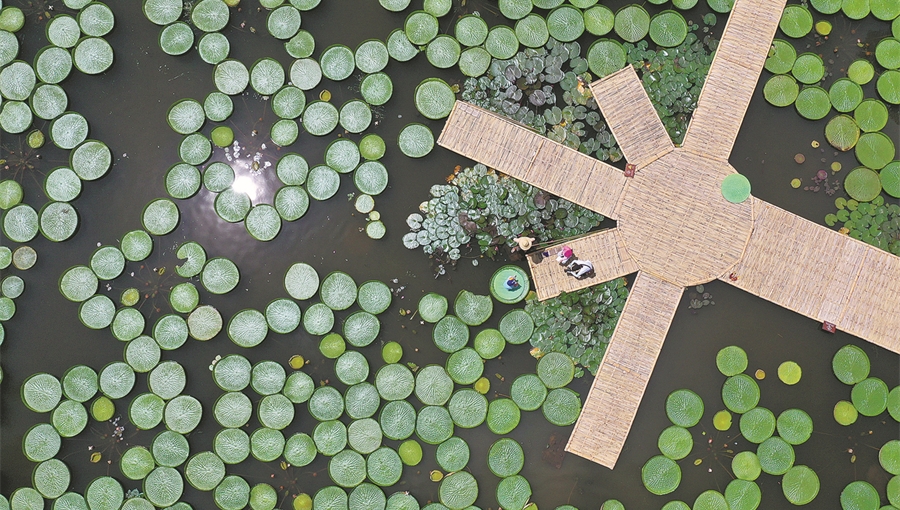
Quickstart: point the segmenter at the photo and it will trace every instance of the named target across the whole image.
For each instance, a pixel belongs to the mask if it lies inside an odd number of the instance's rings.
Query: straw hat
[[[519,248],[523,251],[527,251],[527,250],[531,249],[532,245],[536,238],[528,237],[520,237],[512,239],[518,243]]]

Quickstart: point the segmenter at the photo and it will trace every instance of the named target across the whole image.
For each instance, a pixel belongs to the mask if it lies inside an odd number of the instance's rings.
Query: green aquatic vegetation
[[[602,160],[618,161],[623,157],[593,100],[588,85],[592,79],[588,71],[588,61],[581,56],[581,47],[577,42],[561,43],[551,37],[543,47],[524,49],[508,59],[493,58],[486,73],[479,77],[466,79],[461,96],[462,99],[525,124],[556,141]]]
[[[464,247],[475,237],[480,253],[490,258],[497,256],[502,246],[513,247],[517,245],[514,239],[524,235],[534,237],[539,241],[571,237],[583,234],[598,225],[604,216],[549,194],[521,181],[501,175],[479,164],[450,175],[447,185],[434,185],[431,189],[432,198],[419,207],[423,214],[413,213],[406,219],[411,231],[403,236],[403,244],[410,250],[421,246],[427,255],[445,256],[454,261],[462,256]]]
[[[825,224],[832,227],[839,226],[840,231],[860,240],[896,255],[900,255],[900,205],[885,203],[884,197],[880,195],[870,202],[859,202],[841,197],[835,200],[836,211],[825,216]]]
[[[610,339],[612,335],[628,294],[624,278],[620,278],[572,293],[564,293],[559,296],[540,302],[535,297],[527,298],[525,310],[534,319],[535,329],[530,341],[532,345],[542,353],[561,352],[566,354],[574,360],[578,366],[575,376],[580,377],[586,369],[595,375]]]
[[[718,42],[712,35],[706,35],[701,38],[690,31],[682,43],[672,48],[649,49],[646,39],[635,44],[628,43],[624,44],[627,54],[628,63],[634,65],[650,98],[670,136],[677,145],[682,142],[691,114],[695,108]],[[690,30],[695,31],[700,27],[696,24],[690,24]]]

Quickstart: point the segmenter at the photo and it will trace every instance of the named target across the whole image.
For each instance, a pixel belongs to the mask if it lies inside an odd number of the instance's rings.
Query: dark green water
[[[838,508],[839,491],[852,480],[868,480],[883,494],[889,476],[878,466],[877,447],[900,435],[900,427],[885,414],[842,428],[831,417],[835,401],[849,399],[850,389],[834,379],[830,364],[834,352],[849,342],[864,348],[872,362],[872,373],[894,387],[900,380],[898,356],[843,333],[825,334],[816,323],[716,281],[706,286],[716,304],[692,314],[686,297],[680,307],[618,465],[613,472],[569,454],[558,469],[541,460],[552,435],[564,442],[571,429],[550,426],[539,412],[527,413],[511,436],[523,444],[527,460],[522,474],[533,484],[534,500],[542,509],[568,503],[583,509],[597,508],[606,498],[618,498],[630,509],[657,509],[672,498],[690,502],[705,489],[723,490],[730,479],[730,451],[750,449],[735,431],[715,432],[710,419],[721,406],[720,388],[724,378],[715,368],[715,353],[726,345],[739,345],[749,353],[749,371],[765,369],[761,404],[776,412],[798,406],[811,414],[816,428],[812,440],[796,448],[797,462],[814,468],[823,484],[812,508]],[[87,330],[77,320],[77,305],[60,296],[56,282],[66,267],[86,263],[98,243],[115,245],[125,232],[139,227],[142,205],[165,194],[163,175],[176,160],[179,137],[164,122],[170,104],[186,96],[201,100],[213,89],[212,70],[194,50],[180,57],[165,56],[157,46],[158,28],[143,18],[138,1],[110,1],[117,27],[106,37],[117,53],[114,66],[100,77],[74,73],[62,84],[69,95],[69,109],[83,113],[90,123],[90,137],[104,141],[113,151],[115,163],[107,177],[87,184],[74,204],[82,221],[74,239],[58,245],[39,237],[29,244],[40,254],[37,266],[26,272],[7,270],[25,278],[26,292],[15,301],[19,312],[5,325],[0,392],[0,491],[7,496],[17,487],[30,486],[33,466],[22,454],[21,438],[28,428],[49,418],[26,410],[18,397],[23,380],[38,371],[60,376],[73,364],[86,364],[97,369],[121,358],[124,346],[107,331]],[[364,351],[373,369],[381,365],[376,344],[394,339],[405,347],[404,359],[420,365],[445,362],[430,340],[431,327],[398,315],[401,308],[413,309],[423,293],[434,291],[451,297],[464,288],[486,294],[488,278],[499,264],[483,260],[475,268],[467,260],[436,281],[427,257],[402,247],[406,216],[428,197],[428,189],[467,160],[439,148],[423,160],[406,159],[396,147],[396,135],[407,122],[425,121],[438,133],[443,123],[426,121],[413,108],[412,89],[424,78],[437,75],[452,83],[461,81],[457,72],[436,70],[421,56],[408,63],[391,62],[385,71],[394,78],[394,98],[376,113],[380,124],[369,129],[385,138],[391,184],[375,201],[389,234],[375,242],[358,230],[366,223],[345,197],[356,190],[346,176],[336,196],[324,203],[314,202],[302,220],[285,224],[275,241],[261,244],[248,236],[242,224],[225,224],[212,211],[212,195],[206,191],[178,204],[183,218],[176,231],[160,239],[144,270],[130,262],[126,270],[155,283],[151,267],[167,267],[163,287],[183,281],[174,274],[174,248],[186,239],[200,242],[210,256],[227,256],[242,270],[240,286],[223,297],[201,292],[201,303],[214,305],[226,320],[243,307],[262,309],[271,299],[287,296],[281,284],[286,269],[295,262],[310,262],[322,276],[333,270],[344,270],[360,282],[375,278],[404,289],[383,316],[380,340]],[[833,197],[789,188],[791,178],[808,179],[834,159],[847,170],[857,166],[852,153],[835,154],[824,141],[824,122],[806,122],[791,108],[777,109],[764,102],[759,84],[731,158],[732,165],[752,181],[754,195],[817,222],[833,208]],[[306,355],[314,380],[335,379],[331,363],[317,352],[317,339],[299,331],[284,336],[271,333],[261,346],[245,351],[221,335],[206,343],[192,341],[162,357],[179,361],[189,373],[185,392],[204,402],[204,421],[190,437],[192,453],[211,449],[213,436],[220,428],[212,416],[212,403],[220,393],[206,368],[215,356],[239,352],[253,362],[270,359],[286,364],[292,354]],[[677,388],[691,388],[703,397],[707,408],[691,455],[680,463],[684,476],[679,490],[667,497],[651,496],[640,483],[640,466],[657,451],[656,438],[669,423],[664,412],[665,395]],[[372,0],[327,0],[303,18],[303,28],[315,34],[318,51],[337,42],[353,47],[367,38],[384,39],[406,16],[386,12]],[[110,473],[128,489],[141,486],[122,477],[115,462],[128,445],[148,445],[159,429],[139,433],[129,426],[124,443],[108,444],[106,424],[91,423],[92,430],[66,441],[59,455],[73,471],[72,489],[81,492],[94,477]],[[292,60],[265,30],[265,13],[246,0],[224,32],[231,42],[231,55],[249,66],[258,58],[272,55],[288,69]],[[277,464],[251,460],[227,468],[252,484],[265,482],[289,492],[309,492],[329,484],[326,458],[319,456],[312,465],[283,471]],[[885,22],[850,22],[834,16],[835,32],[818,51],[834,57],[828,84],[865,50],[856,45],[857,38],[873,44],[890,31]],[[229,120],[246,152],[261,151],[274,164],[280,152],[251,130],[267,133],[274,118],[268,103],[253,93],[235,97],[235,113]],[[471,444],[470,468],[480,481],[479,507],[497,508],[494,492],[498,480],[486,467],[486,452],[496,437],[484,427],[456,432]],[[534,361],[524,346],[507,349],[501,359],[487,362],[484,373],[492,379],[491,396],[507,394],[516,374],[534,371]],[[428,472],[436,467],[432,447],[425,447],[425,460],[415,468],[406,467],[397,490],[408,490],[423,504],[438,497],[438,484],[428,481]],[[66,162],[68,154],[47,144],[36,171],[20,177],[29,204],[43,205],[42,174]],[[46,42],[38,11],[22,6],[29,14],[19,57],[29,61]],[[302,153],[312,165],[321,161],[324,148],[336,135],[318,138],[303,134],[290,150]],[[764,498],[760,508],[789,508],[777,477],[764,475],[758,481]],[[449,32],[454,16],[478,9],[493,25],[495,2],[470,2],[442,19],[441,32]],[[775,377],[779,363],[794,359],[803,369],[803,380],[788,388]],[[329,87],[336,105],[358,95],[355,77],[319,88]],[[256,177],[260,202],[270,202],[278,181],[273,172]],[[312,430],[315,423],[302,404],[286,434]],[[212,495],[187,488],[183,499],[197,508],[213,508]],[[145,284],[124,276],[112,282],[114,299],[126,288]],[[131,397],[147,390],[141,375],[132,394],[116,403],[123,414]],[[893,107],[886,133],[898,135],[898,109]],[[100,464],[89,463],[89,446],[105,450]],[[585,398],[590,381],[586,377],[571,386]],[[3,135],[4,153],[19,142],[19,137]],[[507,307],[498,305],[488,325],[495,325]],[[792,160],[796,152],[806,153],[807,163],[798,167]],[[796,43],[800,52],[815,40],[810,36]],[[685,15],[698,22],[703,13],[697,7]],[[159,316],[145,305],[149,325]],[[714,32],[720,35],[725,19],[721,16]],[[865,87],[867,97],[875,97],[873,84]],[[822,142],[822,150],[809,147],[813,139]],[[58,1],[53,12],[69,12]]]

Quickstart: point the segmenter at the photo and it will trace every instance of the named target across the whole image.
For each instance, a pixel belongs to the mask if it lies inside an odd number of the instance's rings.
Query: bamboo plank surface
[[[593,96],[601,110],[604,118],[615,138],[627,162],[636,165],[637,171],[675,148],[633,67],[629,65],[624,68],[591,83],[590,88]],[[641,119],[639,123],[634,120]]]
[[[638,274],[578,420],[565,450],[612,469],[615,465],[631,427],[684,289],[642,272]]]
[[[572,292],[614,279],[638,271],[638,266],[628,253],[617,229],[610,229],[595,233],[570,241],[552,246],[542,251],[548,254],[545,258],[538,252],[528,257],[532,280],[539,300],[549,299],[565,292]],[[579,280],[566,274],[563,267],[557,263],[556,256],[564,245],[573,249],[576,258],[591,261],[594,267],[594,276]]]
[[[721,192],[721,183],[725,176],[735,171],[728,164],[703,158],[679,148],[650,164],[630,181],[620,205],[618,227],[625,241],[626,248],[642,270],[647,271],[662,279],[681,286],[692,286],[713,280],[739,261],[752,229],[752,207],[750,199],[737,205],[726,201]]]
[[[626,179],[619,169],[546,138],[534,131],[497,114],[462,101],[457,101],[438,139],[439,145],[532,185],[612,218]]]
[[[839,329],[855,335],[895,352],[900,352],[900,290],[895,283],[900,281],[900,258],[795,215],[773,205],[755,199],[757,212],[754,228],[742,259],[728,274],[721,275],[720,279],[746,291],[820,322],[829,321]]]
[[[717,49],[682,145],[685,149],[707,157],[727,161],[737,137],[748,106],[752,97],[784,8],[786,0],[743,0],[735,2]]]

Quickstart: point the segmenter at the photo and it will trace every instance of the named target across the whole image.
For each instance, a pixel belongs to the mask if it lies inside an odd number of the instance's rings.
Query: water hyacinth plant
[[[599,214],[552,195],[523,182],[498,174],[480,163],[471,168],[466,168],[451,175],[446,185],[434,185],[431,189],[432,198],[419,207],[423,214],[413,213],[406,219],[411,231],[403,236],[403,243],[410,250],[421,246],[426,254],[445,254],[452,260],[458,260],[462,256],[461,248],[474,236],[478,243],[480,253],[492,258],[498,254],[501,246],[515,247],[515,238],[525,235],[544,241],[581,235],[598,225],[604,218]]]
[[[535,296],[528,299],[525,309],[535,321],[535,330],[531,338],[531,345],[540,352],[533,352],[538,355],[545,353],[558,352],[566,353],[579,365],[574,376],[581,377],[585,368],[595,375],[623,308],[628,294],[625,278],[618,278],[611,281],[572,293],[564,293],[556,297],[543,301],[538,301]]]

